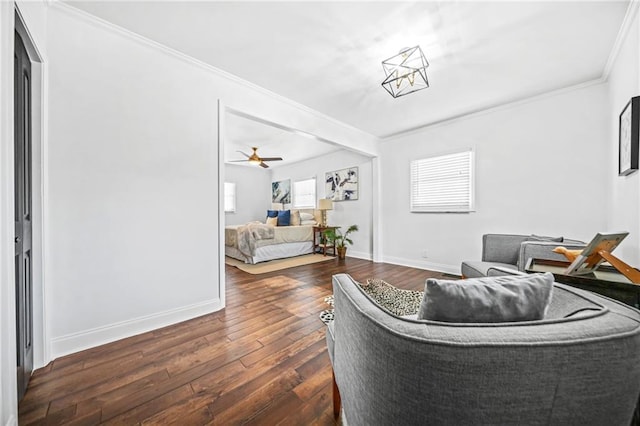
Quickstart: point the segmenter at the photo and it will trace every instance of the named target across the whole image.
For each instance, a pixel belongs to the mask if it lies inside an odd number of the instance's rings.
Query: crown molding
[[[602,77],[606,82],[611,72],[614,64],[619,54],[624,41],[627,37],[629,33],[639,8],[640,4],[640,0],[631,0],[627,7],[626,13],[609,56],[603,71]]]
[[[529,103],[534,102],[564,94],[605,83],[605,79],[601,77],[596,79],[531,96],[524,97],[505,102],[498,103],[466,112],[455,116],[444,119],[426,123],[397,132],[380,137],[381,142],[386,142],[421,132],[428,128],[436,127],[481,116],[487,114],[512,109]]]

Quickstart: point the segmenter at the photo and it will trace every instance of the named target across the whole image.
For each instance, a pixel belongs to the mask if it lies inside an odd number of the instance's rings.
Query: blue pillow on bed
[[[277,214],[277,219],[278,217],[277,224],[279,226],[290,226],[290,210],[284,210],[282,211],[278,211]]]
[[[278,210],[267,210],[267,218],[272,217],[278,217]]]

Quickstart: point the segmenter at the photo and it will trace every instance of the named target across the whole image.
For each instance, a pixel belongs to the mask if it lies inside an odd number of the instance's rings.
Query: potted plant
[[[333,229],[324,230],[324,234],[328,244],[334,245],[335,244],[339,260],[340,259],[345,259],[347,249],[346,244],[353,244],[353,241],[348,237],[350,233],[358,231],[358,225],[352,225],[348,227],[347,231],[343,234],[340,227]]]

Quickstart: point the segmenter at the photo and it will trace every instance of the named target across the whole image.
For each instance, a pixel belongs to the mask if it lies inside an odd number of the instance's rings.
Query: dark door
[[[14,189],[15,203],[15,274],[17,361],[18,394],[19,400],[23,397],[26,390],[33,367],[32,327],[32,278],[31,209],[32,205],[31,162],[31,65],[23,42],[16,31],[15,35],[14,74],[14,130],[15,136],[14,143],[15,185]]]

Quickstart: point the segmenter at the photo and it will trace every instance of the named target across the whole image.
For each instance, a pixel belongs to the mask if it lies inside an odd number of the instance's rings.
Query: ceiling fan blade
[[[279,161],[284,160],[280,157],[261,157],[262,161]]]
[[[262,161],[259,165],[263,168],[269,168],[269,166],[263,162]]]
[[[248,158],[251,156],[243,152],[238,150],[239,151],[235,151],[242,154],[246,157]]]

